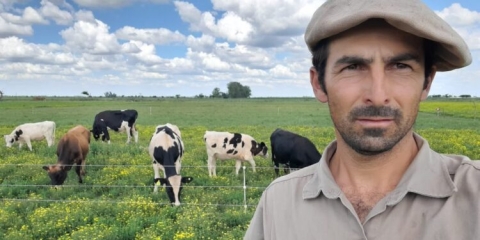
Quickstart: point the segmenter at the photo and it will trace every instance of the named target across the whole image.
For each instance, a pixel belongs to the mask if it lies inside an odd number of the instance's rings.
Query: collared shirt
[[[359,239],[378,240],[412,239],[419,240],[424,239],[467,240],[480,239],[480,162],[472,161],[466,156],[438,154],[430,148],[427,141],[417,135],[413,134],[420,150],[404,174],[396,188],[377,203],[367,216],[362,225],[352,205],[336,183],[327,164],[336,149],[336,141],[332,142],[325,150],[321,160],[316,164],[279,178],[272,182],[264,192],[261,198],[244,239],[306,240],[311,239],[355,240]]]

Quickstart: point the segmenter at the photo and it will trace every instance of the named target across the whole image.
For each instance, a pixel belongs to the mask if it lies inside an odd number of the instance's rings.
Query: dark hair
[[[329,37],[320,41],[312,51],[312,63],[314,67],[318,74],[318,80],[323,91],[327,94],[325,83],[325,72],[326,64],[329,54],[329,41],[330,43]],[[425,79],[423,89],[425,89],[428,85],[428,77],[430,76],[434,62],[435,43],[430,40],[425,39],[423,42],[424,55],[425,75]]]

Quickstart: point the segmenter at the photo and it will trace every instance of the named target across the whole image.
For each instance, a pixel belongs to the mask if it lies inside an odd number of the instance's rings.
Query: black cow
[[[154,191],[156,194],[159,185],[164,185],[166,188],[166,192],[170,200],[170,202],[176,206],[180,205],[180,200],[183,183],[190,183],[193,179],[192,177],[182,177],[180,174],[181,162],[184,152],[184,146],[178,126],[168,123],[166,124],[157,126],[155,131],[151,139],[149,147],[149,154],[153,161],[154,177],[154,185],[155,183]],[[164,170],[164,178],[160,178],[159,169]]]
[[[279,174],[279,164],[283,164],[285,173],[290,172],[290,169],[297,169],[306,167],[318,162],[319,162],[321,155],[312,142],[307,138],[291,132],[277,128],[271,135],[270,138],[273,164],[275,165],[275,173],[277,177]]]
[[[96,115],[94,121],[93,126],[91,131],[95,140],[98,140],[103,133],[102,141],[108,141],[110,144],[110,137],[107,129],[113,130],[117,132],[127,132],[127,143],[131,143],[130,142],[131,137],[134,137],[137,144],[138,140],[138,133],[135,126],[135,122],[138,116],[138,112],[135,110],[109,110],[100,112]]]

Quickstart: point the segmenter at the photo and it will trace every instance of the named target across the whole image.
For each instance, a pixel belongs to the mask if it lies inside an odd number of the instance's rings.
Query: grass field
[[[256,158],[257,172],[253,173],[246,163],[245,177],[247,188],[245,197],[243,189],[243,173],[236,177],[234,173],[234,160],[217,163],[217,178],[208,178],[205,148],[202,139],[205,130],[215,130],[247,133],[269,145],[269,134],[279,126],[310,138],[320,151],[335,137],[327,106],[309,98],[289,99],[257,99],[235,100],[193,99],[157,99],[134,101],[97,99],[90,101],[48,99],[44,101],[18,100],[7,99],[0,101],[0,134],[9,134],[17,124],[49,120],[57,122],[57,140],[71,127],[80,124],[90,128],[95,114],[101,110],[134,108],[139,111],[138,126],[140,139],[138,144],[125,145],[126,135],[112,133],[112,145],[92,141],[87,159],[87,173],[84,184],[78,184],[75,173],[71,171],[64,186],[58,189],[49,187],[49,178],[41,166],[55,163],[55,147],[48,148],[45,141],[33,143],[34,152],[24,149],[0,147],[0,197],[0,239],[241,239],[246,229],[262,191],[275,177],[270,159]],[[429,141],[431,145],[437,152],[463,154],[480,160],[479,120],[472,114],[464,114],[469,111],[475,111],[473,102],[428,102],[421,104],[421,112],[415,126],[416,130]],[[146,149],[155,126],[167,122],[175,124],[181,129],[186,151],[182,166],[182,175],[194,177],[194,181],[184,187],[182,199],[183,205],[177,208],[169,206],[167,197],[163,189],[157,195],[153,194],[153,172]],[[446,110],[448,105],[448,114],[436,115],[436,106]]]

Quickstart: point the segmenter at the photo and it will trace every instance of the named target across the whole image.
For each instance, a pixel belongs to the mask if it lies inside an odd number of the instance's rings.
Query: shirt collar
[[[398,202],[409,192],[411,192],[430,197],[441,198],[450,196],[457,191],[453,181],[450,176],[448,169],[445,163],[439,160],[443,157],[431,149],[427,141],[414,132],[414,137],[418,147],[419,151],[393,192],[389,195],[388,204],[394,204]],[[305,185],[303,191],[303,198],[308,199],[317,198],[322,191],[324,196],[331,199],[339,197],[342,192],[333,177],[329,168],[328,163],[336,150],[337,145],[336,140],[328,145],[325,149],[321,159],[315,167],[314,173],[311,179]]]

